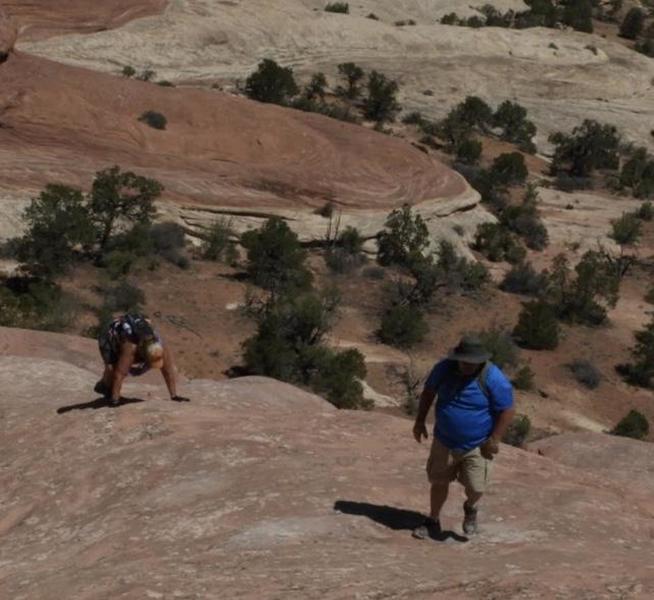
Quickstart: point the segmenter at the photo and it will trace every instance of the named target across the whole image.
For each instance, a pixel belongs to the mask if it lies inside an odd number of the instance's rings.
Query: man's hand
[[[426,426],[424,421],[416,421],[413,428],[413,433],[415,440],[419,443],[421,443],[422,438],[427,439],[428,437]]]
[[[489,460],[493,460],[495,454],[499,453],[499,443],[497,439],[491,436],[480,446],[480,450],[481,454],[485,459]]]

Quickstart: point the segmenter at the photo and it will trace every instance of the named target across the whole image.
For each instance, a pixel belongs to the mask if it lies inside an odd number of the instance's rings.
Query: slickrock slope
[[[14,18],[20,29],[22,39],[36,40],[66,33],[80,32],[78,33],[104,31],[122,25],[134,19],[158,13],[165,8],[168,0],[112,0],[99,2],[95,0],[67,0],[63,2],[54,2],[47,0],[3,0],[4,7]]]
[[[427,217],[433,216],[435,225],[440,217],[471,210],[470,231],[490,215],[477,206],[478,196],[460,175],[401,140],[321,116],[265,105],[217,92],[194,89],[172,89],[54,63],[18,52],[0,66],[0,197],[3,225],[0,236],[16,235],[17,217],[29,197],[50,182],[61,182],[88,189],[95,171],[116,164],[159,179],[167,187],[161,210],[185,222],[192,231],[216,219],[215,208],[237,215],[236,228],[254,227],[271,214],[280,214],[294,222],[304,239],[323,239],[329,222],[313,212],[330,200],[346,214],[341,224],[360,223],[368,229],[364,234],[376,235],[390,209],[406,202],[421,205]],[[164,113],[169,123],[165,131],[154,130],[137,119],[148,109]]]
[[[470,13],[469,2],[399,2],[391,0],[350,4],[351,15],[325,13],[323,0],[274,0],[218,2],[203,0],[179,0],[170,3],[162,14],[134,21],[118,29],[89,35],[73,35],[19,45],[24,50],[70,64],[118,73],[123,65],[154,69],[159,77],[173,81],[234,84],[251,73],[262,58],[272,58],[307,78],[312,72],[323,71],[336,83],[336,65],[350,60],[368,69],[375,68],[400,81],[403,103],[407,110],[420,110],[430,117],[442,117],[456,102],[473,93],[495,104],[509,98],[524,104],[539,130],[537,141],[541,149],[548,149],[547,137],[553,130],[569,130],[587,117],[617,125],[631,140],[654,147],[647,123],[654,121],[654,106],[651,101],[654,61],[622,45],[598,35],[538,28],[522,30],[495,28],[476,29],[438,24],[438,19],[447,12]],[[494,4],[501,10],[525,7],[519,2]],[[396,27],[395,20],[415,20],[416,26]],[[372,11],[382,20],[365,18]]]
[[[15,23],[3,9],[0,5],[0,61],[5,61],[9,52],[13,49],[17,36],[17,32]]]
[[[594,434],[571,435],[547,440],[546,457],[504,446],[496,466],[495,484],[482,509],[483,534],[468,541],[460,535],[460,492],[452,493],[443,521],[450,532],[442,542],[416,542],[409,535],[427,501],[423,467],[427,448],[412,441],[409,421],[372,413],[338,411],[314,395],[266,378],[246,378],[227,382],[193,381],[182,388],[193,400],[190,404],[165,402],[162,387],[130,382],[125,392],[130,401],[115,409],[99,406],[90,390],[96,374],[65,361],[7,355],[3,345],[0,374],[0,596],[14,600],[87,599],[328,599],[435,598],[462,599],[650,599],[654,590],[654,512],[652,508],[652,473],[643,468],[627,485],[614,469],[622,469],[621,461],[584,460],[572,466],[564,456],[572,441],[579,457],[606,443],[614,456],[645,464],[651,458],[651,445]],[[62,349],[72,342],[60,338]]]

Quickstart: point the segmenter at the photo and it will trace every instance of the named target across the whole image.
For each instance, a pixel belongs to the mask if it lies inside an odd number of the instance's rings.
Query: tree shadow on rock
[[[81,410],[92,409],[94,410],[102,408],[116,408],[128,404],[145,402],[144,400],[139,398],[131,398],[121,397],[118,403],[112,404],[108,398],[100,397],[95,400],[83,403],[80,403],[61,407],[56,410],[57,414],[63,414],[75,410]]]
[[[416,511],[408,510],[385,505],[377,505],[364,502],[358,502],[342,500],[337,500],[334,505],[334,510],[346,514],[358,516],[364,516],[384,526],[394,530],[403,530],[412,531],[423,523],[425,519],[425,515]],[[468,538],[450,530],[442,530],[440,534],[433,539],[444,542],[450,539],[459,542],[467,542]]]

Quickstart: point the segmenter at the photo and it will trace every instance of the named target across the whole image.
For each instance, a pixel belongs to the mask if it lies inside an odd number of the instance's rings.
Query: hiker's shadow
[[[334,505],[335,510],[345,514],[360,516],[364,516],[384,526],[394,530],[403,530],[412,531],[423,523],[425,519],[425,515],[415,511],[397,508],[385,505],[378,505],[362,502],[358,502],[342,500],[337,500]],[[444,542],[450,539],[457,542],[467,542],[468,538],[450,530],[442,530],[439,535],[433,538],[437,541]]]
[[[104,408],[116,408],[128,404],[145,402],[144,400],[139,398],[131,398],[121,397],[118,403],[114,404],[111,404],[108,398],[100,397],[95,400],[83,403],[80,403],[61,407],[56,410],[57,414],[63,414],[75,410],[81,410],[92,409],[94,410]]]

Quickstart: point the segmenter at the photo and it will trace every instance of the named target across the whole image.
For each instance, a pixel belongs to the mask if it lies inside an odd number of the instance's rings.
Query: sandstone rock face
[[[352,61],[368,69],[377,69],[400,81],[401,100],[406,110],[419,110],[429,117],[439,118],[468,94],[478,95],[496,105],[509,98],[525,106],[539,129],[536,141],[541,151],[549,151],[548,135],[555,130],[568,131],[588,117],[617,125],[629,139],[654,149],[654,141],[643,123],[654,119],[654,109],[651,100],[654,63],[649,58],[598,35],[538,28],[522,30],[494,28],[475,29],[438,24],[437,20],[446,12],[471,13],[469,2],[400,2],[389,0],[350,3],[351,15],[325,13],[323,1],[303,0],[266,0],[257,3],[256,11],[248,2],[209,2],[205,0],[179,0],[169,5],[163,14],[134,21],[116,30],[89,35],[59,37],[36,43],[20,44],[22,49],[63,62],[117,73],[119,65],[150,66],[165,80],[233,84],[251,73],[262,58],[272,58],[307,78],[312,72],[324,71],[335,86],[337,63]],[[522,3],[497,4],[497,9],[521,9]],[[415,20],[416,26],[396,27],[395,20]],[[372,11],[382,20],[365,18]]]
[[[53,336],[60,342],[63,360],[11,355],[13,343],[1,343],[0,370],[0,596],[14,600],[184,598],[202,600],[221,598],[363,599],[428,597],[477,600],[541,598],[650,599],[654,583],[651,562],[654,543],[651,472],[641,467],[627,483],[618,473],[632,463],[649,464],[651,445],[595,434],[570,434],[543,442],[544,456],[503,446],[495,468],[495,482],[480,511],[482,534],[468,541],[460,533],[462,493],[453,489],[442,519],[448,532],[442,542],[417,542],[410,535],[428,501],[423,465],[428,448],[412,441],[409,421],[373,413],[339,411],[311,394],[266,378],[246,378],[227,382],[193,381],[181,388],[193,400],[187,405],[165,401],[162,386],[130,381],[124,393],[130,399],[116,409],[102,407],[90,390],[98,374],[71,363],[70,348],[87,344]]]
[[[185,223],[190,233],[199,232],[222,213],[232,217],[238,231],[256,226],[273,213],[285,217],[305,241],[323,239],[329,222],[314,212],[331,201],[344,224],[362,226],[367,237],[379,232],[389,210],[404,203],[417,204],[433,223],[432,230],[454,240],[465,249],[450,227],[460,220],[470,223],[465,235],[472,235],[475,222],[493,218],[477,206],[479,197],[460,175],[402,140],[321,116],[266,105],[221,93],[195,89],[169,88],[52,63],[19,53],[0,70],[0,167],[1,238],[20,234],[20,215],[29,197],[36,195],[46,183],[59,182],[89,190],[95,172],[114,164],[159,179],[166,189],[161,208],[162,214]],[[164,113],[169,123],[164,131],[152,129],[137,119],[148,109]],[[459,219],[466,210],[477,217]]]
[[[21,31],[21,39],[41,39],[65,33],[78,32],[83,33],[103,31],[118,26],[137,18],[157,13],[165,8],[168,0],[104,0],[100,2],[93,0],[70,0],[54,3],[48,0],[3,0],[4,9],[14,18]]]
[[[9,53],[13,50],[14,45],[17,38],[17,32],[15,24],[0,4],[0,63],[4,62],[7,58]]]

